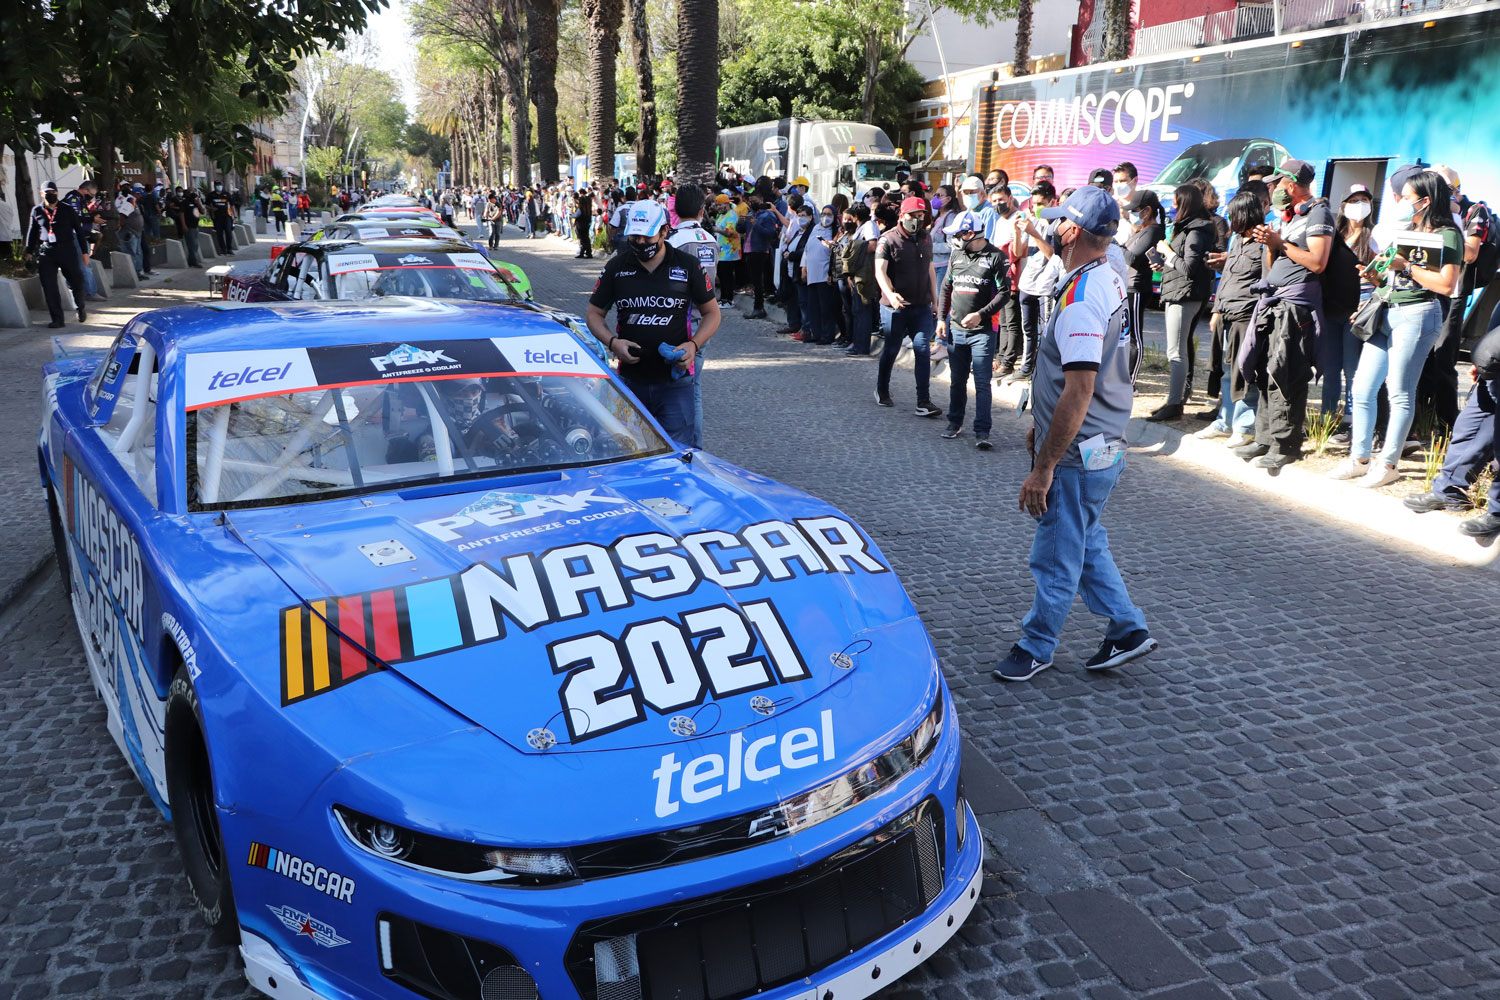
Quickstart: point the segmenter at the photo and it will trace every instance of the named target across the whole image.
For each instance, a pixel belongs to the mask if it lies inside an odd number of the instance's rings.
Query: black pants
[[[782,274],[779,290],[779,300],[786,314],[786,327],[793,332],[802,331],[802,314],[798,280],[788,270],[788,262],[783,257],[782,266]]]
[[[214,232],[217,250],[222,255],[232,255],[235,249],[232,231],[232,224],[228,215],[224,214],[214,220]]]
[[[854,325],[854,295],[850,283],[847,279],[840,279],[838,283],[839,307],[839,342],[847,345],[852,344]]]
[[[1272,378],[1264,371],[1257,373],[1261,394],[1256,416],[1255,432],[1256,442],[1269,447],[1271,453],[1299,459],[1304,438],[1307,400],[1314,359],[1301,352],[1302,332],[1313,323],[1311,311],[1294,305],[1299,324],[1290,337],[1280,337],[1272,330],[1273,341],[1268,347],[1268,357],[1281,359],[1274,365],[1267,365],[1285,373],[1279,378]]]
[[[1467,402],[1455,423],[1441,474],[1434,479],[1430,489],[1454,500],[1467,500],[1465,492],[1484,467],[1494,460],[1500,440],[1500,380],[1478,381],[1471,391]],[[1488,499],[1490,512],[1500,512],[1500,477],[1490,487]]]
[[[1037,346],[1043,320],[1042,315],[1043,301],[1042,297],[1023,292],[1018,295],[1024,342],[1024,349],[1019,362],[1022,374],[1030,375],[1035,365]]]
[[[488,245],[490,249],[497,249],[499,244],[502,222],[498,219],[494,219],[489,221],[489,236]]]
[[[1459,290],[1448,302],[1438,338],[1426,359],[1417,386],[1416,405],[1430,407],[1437,421],[1445,428],[1451,430],[1459,415],[1456,365],[1463,338],[1465,305],[1475,285],[1475,272],[1470,265],[1461,265]]]
[[[1024,335],[1018,296],[1013,296],[1003,304],[999,313],[998,340],[996,375],[1004,375],[1013,372],[1022,353],[1024,342]]]
[[[580,220],[575,222],[575,232],[579,242],[579,255],[585,257],[593,257],[589,231],[589,224],[587,220]]]
[[[718,298],[721,303],[727,305],[732,305],[734,294],[738,280],[738,273],[740,262],[736,260],[722,260],[717,264]]]
[[[53,322],[64,322],[64,316],[58,284],[57,276],[60,271],[73,294],[76,306],[82,309],[86,300],[81,267],[81,259],[77,252],[70,253],[53,251],[41,255],[38,264],[38,275],[49,314]]]
[[[1138,374],[1144,339],[1144,317],[1146,298],[1151,293],[1147,292],[1130,292],[1127,296],[1127,304],[1130,327],[1130,346],[1129,367],[1133,384]]]
[[[743,263],[753,289],[754,311],[762,311],[766,294],[770,289],[771,265],[771,255],[763,251],[747,252],[743,255]]]

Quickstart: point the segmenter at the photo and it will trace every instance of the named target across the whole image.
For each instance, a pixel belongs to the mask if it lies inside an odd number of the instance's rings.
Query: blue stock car
[[[238,942],[250,983],[278,999],[631,1000],[855,1000],[890,984],[933,954],[971,913],[981,881],[982,836],[959,788],[960,739],[952,701],[923,624],[885,558],[858,526],[823,501],[669,440],[565,321],[532,306],[388,298],[370,302],[184,306],[132,319],[106,356],[49,365],[39,460],[61,564],[111,734],[174,831],[189,885],[208,923]]]

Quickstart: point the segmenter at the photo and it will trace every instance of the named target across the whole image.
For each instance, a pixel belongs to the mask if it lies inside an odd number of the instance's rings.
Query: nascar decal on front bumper
[[[306,936],[322,947],[333,948],[349,943],[349,939],[340,936],[332,925],[309,914],[288,905],[275,906],[268,904],[268,908],[281,922],[286,928],[295,932],[298,937]]]
[[[347,904],[351,904],[355,886],[354,880],[270,846],[252,842],[247,860],[250,866],[267,870],[314,889]]]
[[[773,734],[748,741],[744,732],[730,733],[725,753],[708,753],[679,764],[675,752],[665,754],[651,776],[656,781],[655,816],[663,818],[677,812],[682,803],[698,804],[739,789],[743,781],[764,782],[776,777],[783,769],[793,770],[836,759],[832,710],[825,709],[820,714],[818,730],[806,727],[792,729],[778,736]],[[780,805],[751,821],[748,835],[752,838],[775,835],[785,831],[788,821]]]
[[[459,574],[375,591],[295,605],[281,609],[283,704],[288,705],[340,686],[392,664],[502,639],[512,627],[528,632],[547,624],[686,595],[705,579],[727,590],[825,573],[888,573],[855,526],[840,517],[821,517],[752,524],[735,533],[710,529],[677,537],[659,531],[623,536],[609,547],[584,542],[473,564]],[[635,622],[613,637],[595,631],[549,644],[553,672],[567,674],[560,692],[564,710],[583,709],[583,718],[565,711],[573,739],[587,738],[642,719],[645,706],[664,712],[698,703],[710,693],[717,697],[807,677],[807,668],[771,601],[689,610],[679,621],[657,618]],[[629,676],[639,683],[631,690],[605,698],[600,692],[617,690]],[[697,654],[687,648],[690,638],[703,641]],[[640,671],[636,660],[655,664]]]

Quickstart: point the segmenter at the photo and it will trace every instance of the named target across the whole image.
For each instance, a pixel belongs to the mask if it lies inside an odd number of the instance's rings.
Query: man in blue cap
[[[1033,466],[1020,491],[1020,508],[1039,520],[1029,560],[1036,588],[1033,606],[1022,622],[1023,636],[993,673],[1004,681],[1024,681],[1052,665],[1057,640],[1076,595],[1081,594],[1089,610],[1110,620],[1103,642],[1085,668],[1098,671],[1115,667],[1157,649],[1140,609],[1133,605],[1110,552],[1100,516],[1125,464],[1125,429],[1132,409],[1129,313],[1123,281],[1105,259],[1118,224],[1119,208],[1111,193],[1091,185],[1078,188],[1062,205],[1041,210],[1041,217],[1060,220],[1056,232],[1065,273],[1038,349],[1031,389],[1034,424],[1026,439]]]
[[[960,437],[965,414],[968,376],[973,373],[976,407],[973,427],[978,450],[990,450],[991,408],[991,372],[998,336],[991,321],[1011,297],[1007,255],[985,237],[987,222],[978,212],[968,210],[957,213],[940,237],[952,242],[949,262],[940,290],[936,338],[951,343],[949,421],[941,437],[948,440]]]

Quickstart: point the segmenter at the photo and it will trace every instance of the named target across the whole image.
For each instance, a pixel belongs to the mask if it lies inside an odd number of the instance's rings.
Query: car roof
[[[399,253],[407,251],[426,254],[458,253],[471,254],[476,252],[474,244],[459,240],[428,237],[409,238],[383,237],[367,245],[378,248],[380,253],[387,254]],[[330,253],[352,249],[367,244],[359,238],[328,239],[289,246],[283,254],[297,250],[306,250],[319,253]]]
[[[139,314],[129,325],[130,332],[145,339],[161,357],[174,348],[183,353],[193,353],[394,342],[481,339],[558,333],[563,327],[546,312],[526,305],[391,296],[355,302],[337,300],[247,304],[228,302],[170,307]]]

